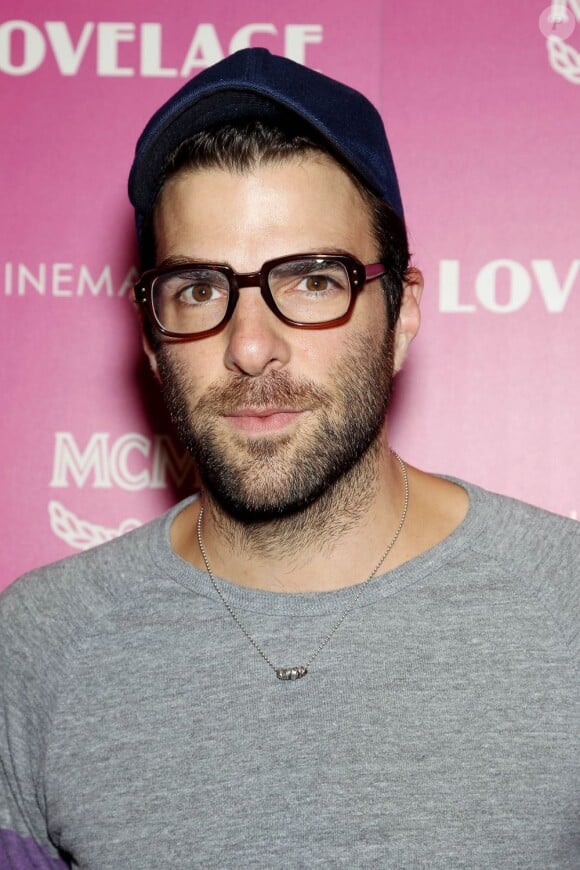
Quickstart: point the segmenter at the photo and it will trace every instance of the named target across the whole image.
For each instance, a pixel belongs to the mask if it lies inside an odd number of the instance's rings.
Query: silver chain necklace
[[[409,483],[406,465],[399,455],[393,451],[393,454],[400,464],[404,483],[404,503],[402,513],[396,530],[386,549],[365,581],[358,585],[346,608],[327,636],[321,641],[318,647],[305,664],[289,667],[282,667],[276,666],[250,633],[222,592],[213,574],[202,538],[202,524],[204,509],[202,504],[197,521],[197,538],[200,551],[209,577],[214,588],[226,609],[234,621],[258,653],[280,680],[296,680],[307,675],[309,667],[345,620],[353,608],[370,581],[376,574],[398,539],[406,518],[409,500]]]

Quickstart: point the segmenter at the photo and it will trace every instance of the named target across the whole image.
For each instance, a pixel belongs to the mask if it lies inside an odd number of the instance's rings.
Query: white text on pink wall
[[[553,314],[563,313],[572,298],[572,290],[578,296],[580,292],[580,259],[572,260],[566,272],[557,269],[553,261],[548,259],[531,260],[529,267],[516,260],[504,258],[490,261],[483,265],[470,281],[462,277],[461,262],[457,259],[444,259],[439,262],[439,310],[443,313],[474,313],[480,308],[496,314],[509,314],[520,310],[536,297],[540,299],[547,312]]]
[[[84,23],[80,31],[73,34],[67,21],[50,21],[39,23],[23,20],[9,20],[0,24],[0,72],[11,76],[25,76],[39,71],[50,58],[62,76],[74,76],[90,63],[96,75],[104,77],[188,77],[202,69],[223,59],[228,53],[259,44],[300,63],[307,63],[307,46],[323,42],[323,25],[315,23],[289,23],[280,27],[271,22],[245,24],[231,35],[220,34],[215,24],[206,22],[191,26],[191,38],[181,53],[177,54],[173,42],[164,39],[163,24],[158,22],[141,23],[104,21]]]
[[[128,491],[137,491],[145,489],[165,489],[170,482],[177,487],[182,486],[192,471],[194,461],[184,448],[178,449],[168,435],[159,434],[150,438],[138,432],[125,433],[114,439],[109,432],[95,432],[81,445],[72,432],[56,432],[52,477],[50,483],[51,488],[83,487],[88,486],[97,489],[109,489],[115,487]]]

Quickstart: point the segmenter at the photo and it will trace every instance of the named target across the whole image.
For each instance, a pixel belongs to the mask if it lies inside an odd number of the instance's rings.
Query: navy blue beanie
[[[209,127],[241,120],[273,118],[282,111],[287,119],[290,112],[314,130],[347,165],[403,219],[403,208],[395,168],[381,117],[372,104],[358,91],[293,61],[274,55],[262,48],[248,48],[235,53],[192,78],[154,114],[138,140],[129,179],[129,197],[135,209],[137,230],[140,243],[144,223],[152,208],[163,181],[163,169],[167,158],[183,141]]]

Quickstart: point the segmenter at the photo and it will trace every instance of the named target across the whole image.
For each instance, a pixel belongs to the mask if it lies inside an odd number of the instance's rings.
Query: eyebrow
[[[230,263],[226,261],[218,262],[208,259],[204,259],[192,256],[176,254],[167,257],[157,264],[156,268],[160,269],[176,267],[177,268],[194,264],[205,265],[222,265],[232,267]],[[311,256],[315,254],[325,254],[353,256],[352,253],[344,248],[333,246],[320,246],[307,250],[301,250],[294,253],[288,254],[288,256]]]
[[[179,255],[172,255],[165,258],[157,264],[156,268],[160,269],[185,266],[198,263],[201,265],[211,263],[211,261],[199,259],[191,256]]]

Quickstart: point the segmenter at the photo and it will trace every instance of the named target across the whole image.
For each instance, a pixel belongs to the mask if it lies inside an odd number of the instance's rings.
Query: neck
[[[203,540],[214,574],[242,585],[274,591],[301,592],[330,590],[364,581],[382,554],[400,522],[404,501],[403,478],[399,462],[389,451],[381,435],[356,465],[312,504],[298,512],[272,520],[254,523],[240,521],[223,510],[210,493],[204,493]]]

